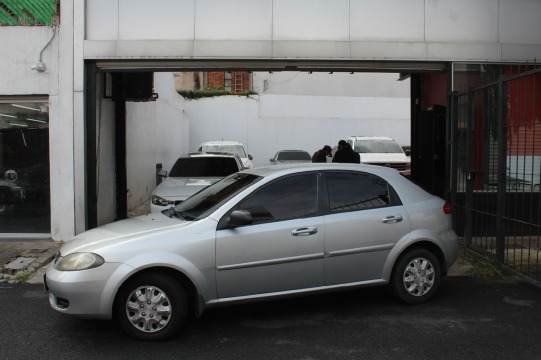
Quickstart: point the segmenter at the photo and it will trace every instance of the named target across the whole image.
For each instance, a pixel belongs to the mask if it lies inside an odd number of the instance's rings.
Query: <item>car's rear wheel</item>
[[[403,301],[410,304],[416,304],[424,302],[430,299],[436,292],[440,282],[441,276],[440,264],[434,254],[426,249],[419,248],[408,251],[401,256],[394,267],[391,284],[395,294]]]
[[[138,340],[155,341],[165,340],[175,335],[186,320],[187,312],[187,304],[186,293],[181,284],[173,278],[164,274],[149,274],[141,275],[129,280],[119,291],[116,301],[115,314],[120,326],[126,334]]]

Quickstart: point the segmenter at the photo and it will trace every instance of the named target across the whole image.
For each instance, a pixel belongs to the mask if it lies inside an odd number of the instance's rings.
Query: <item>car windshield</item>
[[[377,140],[356,140],[354,143],[354,151],[361,153],[403,153],[403,151],[399,144],[393,140],[386,140],[381,139]]]
[[[237,161],[232,157],[188,157],[186,158],[179,158],[172,168],[169,176],[174,177],[224,177],[240,170]]]
[[[247,156],[243,146],[242,145],[238,145],[230,144],[232,145],[222,144],[217,144],[215,145],[203,145],[200,149],[200,151],[205,152],[231,152],[236,154],[240,157],[243,158],[247,158]]]
[[[311,160],[311,156],[308,153],[299,151],[300,152],[280,152],[277,157],[277,160]]]
[[[262,179],[262,177],[250,174],[240,173],[236,173],[225,178],[207,187],[175,206],[175,212],[187,220],[198,220],[206,217],[227,201],[246,188]]]

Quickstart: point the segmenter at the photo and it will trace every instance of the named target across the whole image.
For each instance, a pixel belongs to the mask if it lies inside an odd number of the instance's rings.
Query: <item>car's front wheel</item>
[[[149,274],[138,276],[129,280],[120,289],[116,299],[115,314],[120,326],[126,334],[138,340],[157,341],[165,340],[175,335],[186,320],[187,312],[187,304],[186,293],[181,284],[173,278],[164,274]]]
[[[403,301],[410,304],[416,304],[424,302],[430,299],[436,292],[440,282],[441,274],[440,265],[433,253],[425,249],[419,248],[408,251],[401,256],[394,267],[391,284],[395,294]]]

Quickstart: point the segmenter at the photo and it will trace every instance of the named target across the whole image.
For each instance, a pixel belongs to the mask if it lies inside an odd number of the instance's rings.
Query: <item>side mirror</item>
[[[166,170],[162,170],[158,172],[158,176],[163,177],[163,178],[167,177],[167,172]]]
[[[245,210],[235,210],[230,214],[228,224],[231,227],[242,226],[251,224],[254,221],[250,212]]]
[[[248,154],[248,158],[251,160],[253,160],[253,155],[252,154]]]
[[[411,156],[411,150],[409,149],[405,151],[406,156]]]

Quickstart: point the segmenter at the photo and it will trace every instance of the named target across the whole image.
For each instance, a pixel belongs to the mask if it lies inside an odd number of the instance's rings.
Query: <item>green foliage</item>
[[[229,91],[226,90],[222,87],[210,87],[205,89],[197,90],[179,90],[178,93],[183,97],[188,100],[195,100],[203,98],[234,95],[239,96],[244,96],[249,97],[247,96],[258,94],[248,90],[238,93],[233,94]]]
[[[24,271],[20,273],[15,277],[15,280],[19,283],[24,283],[29,279],[32,274],[32,273],[28,271]]]
[[[57,0],[0,0],[0,26],[5,25],[13,26],[20,25],[51,25],[56,15]]]
[[[481,253],[474,251],[470,249],[464,249],[464,257],[467,262],[472,266],[471,272],[473,277],[484,278],[496,278],[504,276],[504,272],[502,267],[495,259],[494,255],[487,253]]]

